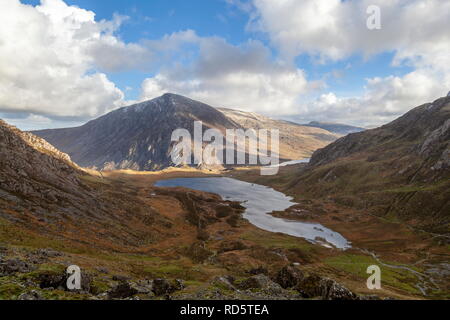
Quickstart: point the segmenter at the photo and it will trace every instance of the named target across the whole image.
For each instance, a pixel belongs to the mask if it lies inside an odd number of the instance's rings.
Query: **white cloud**
[[[150,99],[166,92],[180,93],[216,106],[236,108],[264,113],[273,116],[293,116],[299,114],[302,119],[341,121],[371,125],[388,121],[415,106],[443,95],[450,89],[450,34],[447,29],[450,18],[450,0],[279,0],[226,0],[249,14],[249,30],[258,30],[266,33],[277,52],[276,56],[263,42],[250,40],[240,45],[232,45],[219,37],[201,37],[193,30],[175,32],[156,40],[143,40],[138,43],[126,43],[117,36],[117,30],[127,18],[116,14],[111,21],[96,21],[94,12],[68,5],[62,0],[41,0],[41,6],[22,5],[19,0],[0,0],[0,111],[8,113],[32,114],[60,120],[92,118],[125,104],[124,94],[104,73],[134,69],[153,71],[155,75],[143,81],[141,99]],[[394,52],[393,66],[408,65],[415,70],[401,77],[392,76],[368,79],[364,93],[361,97],[340,97],[330,91],[310,103],[305,102],[316,90],[325,87],[323,81],[309,81],[304,71],[293,62],[298,55],[308,54],[321,63],[343,60],[360,53],[367,58],[380,52]],[[366,8],[370,3],[381,6],[382,30],[371,31],[366,28]]]
[[[303,71],[290,65],[284,65],[274,61],[268,48],[258,41],[250,40],[242,46],[234,46],[228,43],[224,39],[215,37],[207,38],[192,37],[199,46],[199,55],[194,62],[187,66],[177,65],[164,70],[155,76],[144,81],[142,87],[142,100],[153,98],[169,91],[185,95],[205,102],[218,107],[238,108],[249,111],[254,111],[269,114],[292,114],[297,106],[299,96],[308,93],[322,84],[315,82],[308,82]]]
[[[421,71],[414,71],[402,77],[391,76],[383,78],[376,78],[368,79],[364,94],[360,97],[338,97],[332,92],[322,95],[312,102],[308,104],[303,104],[299,112],[301,116],[298,116],[305,121],[315,120],[341,122],[369,127],[379,125],[390,121],[409,111],[412,108],[432,101],[437,98],[445,95],[441,84],[434,74]]]
[[[304,53],[315,55],[323,60],[337,60],[345,58],[355,53],[361,53],[367,56],[386,51],[395,51],[398,59],[420,60],[425,62],[448,66],[450,56],[440,49],[449,48],[450,42],[450,34],[448,30],[448,21],[450,21],[450,0],[350,0],[346,1],[336,0],[304,0],[300,1],[290,0],[277,1],[269,0],[253,0],[254,6],[257,11],[258,18],[254,21],[252,27],[268,33],[273,43],[288,57],[294,57]],[[378,5],[381,10],[382,30],[369,30],[366,26],[368,15],[366,11],[369,5]],[[433,59],[437,54],[440,59]]]
[[[0,19],[2,23],[0,30],[0,110],[6,111],[27,112],[52,116],[77,117],[90,117],[98,115],[122,104],[124,95],[103,73],[94,71],[96,66],[108,68],[121,63],[118,58],[128,58],[141,49],[134,45],[128,46],[113,36],[113,32],[118,26],[123,18],[117,15],[113,21],[95,22],[95,13],[72,6],[67,6],[62,0],[42,0],[41,5],[35,7],[22,4],[17,0],[2,0],[0,4]],[[109,50],[116,52],[112,55],[106,55],[107,59],[99,59]]]
[[[364,95],[360,97],[340,98],[331,93],[323,95],[311,104],[302,104],[299,110],[302,118],[362,123],[367,125],[380,124],[396,117],[416,106],[444,95],[450,89],[450,34],[449,30],[450,12],[450,0],[434,0],[305,0],[300,1],[290,0],[276,1],[270,0],[253,0],[254,11],[250,22],[252,30],[267,32],[273,45],[280,50],[283,57],[287,62],[302,54],[308,54],[321,63],[343,60],[360,53],[368,60],[372,55],[384,52],[394,52],[393,66],[407,65],[413,67],[413,71],[401,77],[391,76],[383,78],[368,79]],[[369,5],[378,5],[381,10],[381,30],[369,30],[366,25],[368,15],[366,11]]]

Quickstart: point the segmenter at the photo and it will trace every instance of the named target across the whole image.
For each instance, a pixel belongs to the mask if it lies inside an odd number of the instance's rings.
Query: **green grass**
[[[94,279],[91,284],[91,292],[96,295],[101,293],[106,292],[110,290],[110,286],[108,282],[106,280],[98,279]]]
[[[0,300],[13,300],[17,299],[24,289],[25,288],[19,285],[20,284],[9,282],[11,283],[4,283],[0,284]]]
[[[372,257],[363,255],[347,254],[343,254],[338,256],[326,259],[323,263],[335,269],[349,273],[361,278],[361,281],[365,281],[370,276],[365,272],[370,265],[378,265],[381,270],[381,284],[393,287],[411,294],[420,294],[420,291],[415,287],[415,283],[418,281],[415,275],[408,271],[386,267],[381,265]],[[421,271],[417,268],[411,268],[417,271]],[[388,263],[393,265],[396,263]]]
[[[242,235],[242,239],[254,242],[259,245],[266,248],[277,248],[292,249],[296,248],[308,252],[314,251],[318,248],[311,244],[305,240],[278,233],[274,233],[264,232],[258,230],[248,232]]]

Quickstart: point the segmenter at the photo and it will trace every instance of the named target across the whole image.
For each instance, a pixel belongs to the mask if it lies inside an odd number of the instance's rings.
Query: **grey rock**
[[[321,277],[317,275],[313,274],[303,278],[304,279],[300,280],[295,289],[301,293],[303,297],[308,298],[312,298],[319,297],[326,300],[357,300],[358,296],[352,292],[342,285],[331,279]]]
[[[296,287],[304,278],[305,277],[302,271],[294,266],[289,265],[284,267],[277,273],[275,280],[282,287],[286,289]]]
[[[7,275],[11,275],[17,273],[26,273],[30,272],[35,269],[32,265],[25,261],[15,258],[13,259],[7,260],[1,263],[0,264],[0,274]]]
[[[227,290],[234,291],[236,290],[236,288],[229,279],[228,277],[224,276],[220,276],[213,279],[212,284],[219,287],[223,288]]]
[[[32,290],[26,293],[22,293],[18,298],[18,300],[45,300],[39,292],[35,290]]]
[[[169,281],[165,279],[154,279],[153,281],[153,285],[152,289],[153,293],[157,296],[160,296],[172,293],[173,291],[173,289]]]
[[[238,288],[242,290],[255,289],[259,289],[272,294],[278,294],[282,292],[282,287],[278,284],[274,282],[269,278],[265,275],[261,274],[257,275],[256,275],[244,280],[240,283],[239,282]]]
[[[137,294],[138,294],[138,290],[129,282],[121,282],[113,288],[108,292],[108,297],[111,299],[123,299],[131,297]]]

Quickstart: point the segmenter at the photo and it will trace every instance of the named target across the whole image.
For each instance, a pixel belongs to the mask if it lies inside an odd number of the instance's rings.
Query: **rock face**
[[[338,203],[359,208],[368,208],[376,215],[394,215],[403,220],[407,220],[431,230],[448,232],[450,205],[448,194],[450,177],[450,97],[445,97],[417,107],[396,120],[379,128],[351,134],[315,152],[312,157],[308,168],[299,174],[289,186],[300,193],[318,196],[332,196]]]
[[[156,170],[168,167],[173,164],[169,156],[174,144],[171,140],[172,131],[179,128],[186,129],[193,135],[194,121],[202,121],[204,130],[214,128],[224,132],[225,129],[235,129],[243,127],[235,117],[231,117],[229,112],[222,112],[206,104],[173,94],[166,94],[158,98],[113,111],[80,127],[72,128],[36,131],[35,134],[45,139],[61,150],[69,154],[75,162],[81,166],[94,168],[102,170],[119,169],[148,170]],[[281,155],[296,160],[336,139],[334,135],[324,130],[304,127],[271,120],[255,120],[259,126],[254,128],[264,127],[268,129],[286,126],[280,148],[286,151]]]
[[[29,133],[24,133],[0,120],[0,195],[3,200],[11,202],[18,206],[19,212],[28,209],[35,211],[42,211],[44,217],[46,207],[54,205],[64,206],[71,202],[79,202],[80,197],[85,198],[90,204],[95,202],[89,199],[90,194],[79,178],[82,172],[70,159],[68,155],[59,151],[44,140]],[[0,215],[9,219],[13,218],[0,210]]]

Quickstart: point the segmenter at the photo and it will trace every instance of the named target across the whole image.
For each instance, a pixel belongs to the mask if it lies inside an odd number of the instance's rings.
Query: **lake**
[[[225,200],[238,201],[246,208],[243,217],[252,224],[261,229],[272,232],[278,232],[305,239],[310,242],[328,247],[333,247],[346,250],[351,247],[350,243],[340,234],[318,223],[303,222],[274,217],[268,213],[275,211],[282,211],[296,204],[290,197],[269,187],[250,183],[227,177],[212,177],[210,178],[181,178],[162,180],[158,181],[154,186],[161,187],[183,187],[218,194]]]

